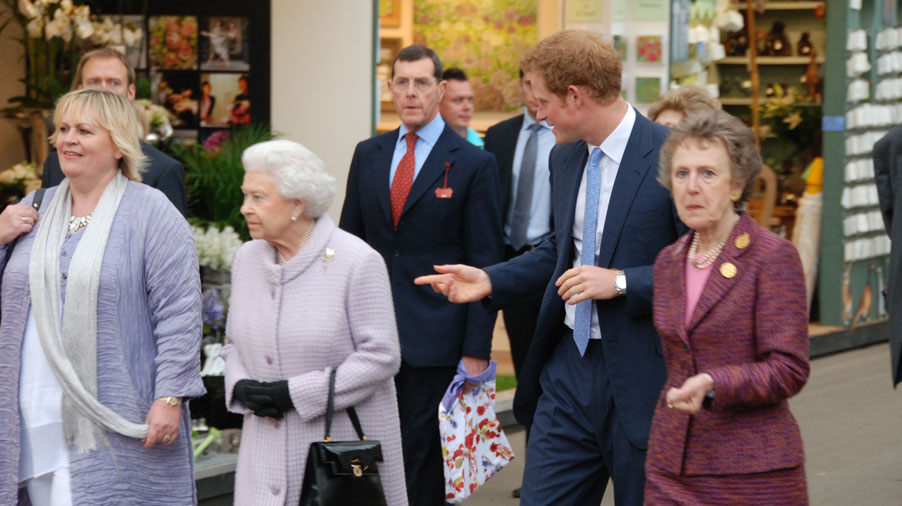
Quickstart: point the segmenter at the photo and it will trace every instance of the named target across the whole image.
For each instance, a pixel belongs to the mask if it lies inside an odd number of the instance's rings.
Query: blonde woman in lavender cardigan
[[[354,405],[368,439],[381,441],[384,460],[379,469],[388,505],[407,505],[396,394],[392,379],[400,367],[400,348],[390,287],[384,260],[362,240],[337,228],[326,213],[335,193],[335,179],[326,173],[322,161],[303,146],[285,139],[256,144],[245,151],[242,161],[246,172],[242,187],[244,201],[241,209],[254,240],[245,244],[237,254],[232,269],[232,294],[226,332],[231,343],[222,350],[226,361],[226,400],[229,410],[245,415],[235,486],[235,505],[296,505],[299,501],[309,444],[322,438],[330,372],[336,368],[335,415],[331,435],[334,440],[357,439],[348,417],[341,410]]]

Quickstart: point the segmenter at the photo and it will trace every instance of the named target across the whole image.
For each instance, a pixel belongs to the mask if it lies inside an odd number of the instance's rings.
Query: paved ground
[[[888,345],[882,344],[814,360],[809,383],[798,396],[791,401],[791,407],[800,424],[807,455],[807,470],[811,503],[815,506],[870,506],[902,504],[902,391],[893,390],[890,382]],[[523,468],[523,458],[517,458],[464,504],[468,506],[494,505],[511,506],[519,503],[510,496],[510,491],[519,486]],[[520,431],[509,434],[515,452],[523,453],[524,433]],[[610,489],[602,505],[614,505]]]

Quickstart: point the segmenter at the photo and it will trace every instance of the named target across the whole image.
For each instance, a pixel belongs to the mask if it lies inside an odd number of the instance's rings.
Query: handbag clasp
[[[352,472],[355,478],[359,478],[363,476],[363,471],[369,466],[361,466],[360,459],[356,458],[351,461]]]

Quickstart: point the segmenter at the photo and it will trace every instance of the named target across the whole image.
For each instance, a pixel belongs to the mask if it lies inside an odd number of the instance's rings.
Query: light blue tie
[[[586,172],[587,176],[581,257],[580,258],[580,265],[595,265],[596,234],[601,181],[599,163],[603,153],[601,149],[596,147],[592,151]],[[590,299],[576,304],[575,318],[573,336],[581,357],[584,356],[590,337],[592,317],[592,311],[594,300]]]

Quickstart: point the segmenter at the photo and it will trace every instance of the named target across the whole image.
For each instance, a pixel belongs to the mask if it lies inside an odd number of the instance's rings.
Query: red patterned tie
[[[405,154],[399,162],[390,190],[390,198],[391,202],[392,218],[395,230],[397,230],[399,221],[401,215],[414,178],[415,162],[415,146],[417,138],[416,133],[410,132],[406,134],[407,150]]]

